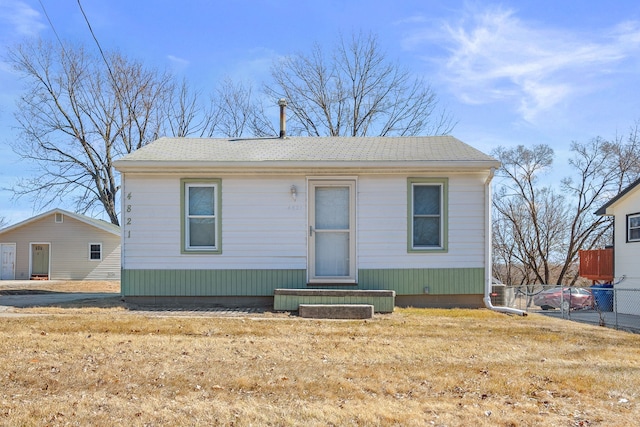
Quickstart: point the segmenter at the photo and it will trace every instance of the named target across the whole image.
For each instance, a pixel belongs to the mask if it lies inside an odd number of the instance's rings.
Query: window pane
[[[200,246],[215,247],[215,219],[211,218],[189,218],[189,246],[194,247]]]
[[[440,217],[420,217],[414,218],[413,229],[413,243],[414,247],[440,246]]]
[[[93,260],[100,260],[101,258],[101,246],[97,244],[95,244],[90,245],[90,259]]]
[[[345,232],[323,232],[315,234],[316,244],[316,267],[315,272],[316,276],[349,276],[349,233]]]
[[[189,215],[214,215],[214,187],[189,187]]]
[[[414,215],[440,215],[440,187],[432,185],[414,185]]]
[[[628,220],[628,241],[635,241],[640,240],[640,215],[635,215],[633,216],[629,216],[627,220]]]
[[[316,187],[315,194],[316,229],[339,229],[341,230],[349,228],[349,187]]]

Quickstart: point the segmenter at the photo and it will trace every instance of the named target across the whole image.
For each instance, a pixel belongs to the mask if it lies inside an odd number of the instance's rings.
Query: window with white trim
[[[220,180],[205,180],[199,181],[183,180],[183,216],[182,220],[183,252],[220,252],[220,234],[219,230],[220,222],[220,208],[219,204],[220,198]]]
[[[635,214],[627,215],[627,242],[640,242],[640,213]]]
[[[447,251],[447,205],[446,201],[447,179],[413,178],[409,180],[409,200],[408,247],[409,251]]]
[[[98,261],[102,260],[102,244],[100,243],[90,243],[89,246],[89,260],[96,261]]]

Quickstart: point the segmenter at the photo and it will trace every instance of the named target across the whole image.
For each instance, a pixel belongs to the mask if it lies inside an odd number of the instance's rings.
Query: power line
[[[105,63],[107,67],[109,73],[114,83],[114,85],[119,92],[119,87],[115,84],[116,80],[112,71],[109,63],[94,32],[86,14],[83,8],[80,0],[77,0],[78,5],[87,25],[92,36]]]
[[[40,4],[45,16],[51,27],[56,38],[61,46],[63,53],[64,56],[66,56],[66,53],[64,45],[61,40],[50,18],[44,5],[41,0],[38,0]]]

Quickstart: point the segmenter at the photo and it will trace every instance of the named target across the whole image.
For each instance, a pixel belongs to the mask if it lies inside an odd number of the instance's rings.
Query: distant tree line
[[[493,200],[493,271],[496,278],[508,285],[531,285],[540,284],[575,285],[578,280],[578,252],[582,249],[603,248],[612,243],[612,218],[594,215],[597,210],[640,176],[640,136],[638,124],[632,127],[627,135],[608,140],[598,137],[586,143],[572,142],[566,172],[559,183],[543,183],[552,170],[554,155],[552,148],[547,145],[537,145],[530,147],[498,148],[492,153],[503,163],[495,179],[496,190]]]
[[[11,189],[16,197],[30,196],[37,209],[62,201],[73,202],[76,212],[105,211],[113,225],[119,223],[117,202],[120,184],[112,163],[118,158],[136,150],[160,136],[235,137],[279,135],[273,124],[279,118],[267,116],[264,98],[274,106],[279,98],[287,98],[289,112],[288,131],[289,135],[328,136],[382,136],[450,133],[455,124],[448,112],[440,108],[435,92],[425,80],[410,73],[389,59],[381,49],[375,35],[354,34],[348,39],[340,38],[328,54],[320,45],[314,45],[309,54],[299,53],[282,58],[273,64],[270,81],[263,84],[262,93],[256,95],[252,84],[226,79],[220,82],[209,96],[205,96],[186,81],[178,81],[173,75],[150,68],[117,52],[99,52],[81,45],[46,41],[26,42],[9,49],[7,58],[26,83],[26,90],[20,98],[15,115],[19,124],[20,136],[13,144],[14,152],[38,167],[36,174],[17,182]]]

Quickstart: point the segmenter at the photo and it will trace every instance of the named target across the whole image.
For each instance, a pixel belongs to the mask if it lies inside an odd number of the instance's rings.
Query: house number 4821
[[[132,206],[131,204],[127,204],[125,209],[126,213],[126,217],[125,224],[128,226],[132,224],[132,219],[129,215],[132,211]],[[126,198],[127,200],[131,200],[132,196],[131,192],[128,192]],[[127,238],[131,238],[131,231],[127,229],[127,235],[126,233]]]

